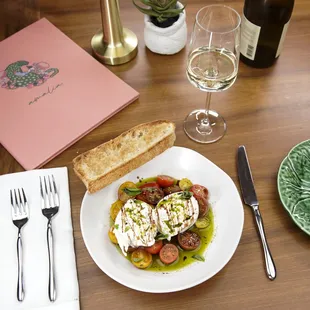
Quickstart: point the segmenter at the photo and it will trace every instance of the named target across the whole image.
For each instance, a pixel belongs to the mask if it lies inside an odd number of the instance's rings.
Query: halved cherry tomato
[[[187,178],[182,178],[179,182],[178,184],[182,191],[188,191],[193,185],[191,181]]]
[[[140,189],[145,188],[154,188],[152,187],[158,188],[160,187],[158,183],[154,182],[147,182],[149,183],[145,183],[139,186]]]
[[[151,265],[152,261],[152,255],[148,252],[143,249],[138,248],[138,249],[132,252],[131,257],[131,261],[136,267],[140,269],[144,269]]]
[[[145,194],[145,192],[141,192],[143,193],[139,194],[134,198],[136,199],[144,202],[149,203],[149,202]]]
[[[110,215],[112,220],[115,221],[116,218],[119,212],[123,206],[124,204],[125,203],[120,200],[118,200],[114,202],[111,206],[110,211]]]
[[[162,248],[159,253],[160,260],[165,264],[170,264],[177,260],[179,255],[179,251],[177,247],[173,244],[165,244]]]
[[[192,186],[190,190],[191,191],[198,202],[199,206],[199,216],[200,218],[206,215],[209,209],[209,205],[207,200],[208,198],[208,189],[203,186],[195,184],[195,185]]]
[[[163,197],[164,199],[164,193],[162,189],[153,187],[154,188],[145,188],[143,191],[149,204],[156,205]]]
[[[195,223],[195,226],[200,229],[202,229],[207,228],[210,224],[210,220],[207,216],[203,216],[205,217],[200,218],[199,217]]]
[[[165,175],[158,175],[157,178],[157,183],[158,183],[160,187],[167,187],[171,186],[175,183],[175,179],[169,176]]]
[[[165,195],[167,195],[177,192],[181,191],[181,188],[177,185],[173,185],[168,187],[167,187],[163,189]]]
[[[152,245],[153,246],[147,247],[145,249],[146,251],[152,254],[158,254],[161,249],[163,246],[163,241],[161,240],[157,241]]]
[[[180,245],[184,250],[189,251],[197,249],[200,245],[201,241],[199,236],[197,233],[190,231],[185,231],[185,232],[178,235],[178,241]]]
[[[203,217],[208,213],[209,209],[209,205],[207,199],[202,197],[197,197],[199,198],[196,198],[198,202],[199,208],[199,218],[202,218]]]
[[[137,187],[134,182],[128,181],[120,185],[119,189],[118,190],[118,199],[124,202],[125,202],[131,198],[135,198],[134,197],[127,194],[124,191],[125,188],[129,188],[136,189]]]
[[[127,253],[131,253],[136,250],[139,249],[134,247],[129,246],[127,250]]]
[[[190,189],[191,193],[192,191],[194,195],[197,200],[197,197],[202,197],[206,199],[208,198],[208,193],[209,193],[207,188],[203,187],[205,186],[194,184],[196,185],[193,185]]]
[[[111,227],[108,232],[108,235],[112,243],[117,244],[118,244],[117,238],[116,237],[113,231],[114,227]]]

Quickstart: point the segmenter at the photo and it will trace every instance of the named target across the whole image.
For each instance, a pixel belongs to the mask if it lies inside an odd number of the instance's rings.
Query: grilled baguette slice
[[[85,185],[89,193],[94,193],[108,185],[135,169],[139,167],[164,151],[173,146],[175,139],[175,127],[174,123],[164,120],[159,120],[148,123],[141,124],[123,133],[117,137],[90,150],[76,157],[73,161],[73,167],[75,172]]]

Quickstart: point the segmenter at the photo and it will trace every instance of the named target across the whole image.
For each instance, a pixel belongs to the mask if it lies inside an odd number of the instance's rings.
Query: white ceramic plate
[[[173,292],[189,288],[199,284],[209,279],[222,269],[229,261],[237,248],[242,232],[244,217],[243,206],[238,191],[230,177],[210,161],[200,154],[190,149],[179,147],[172,147],[149,162],[128,174],[95,194],[86,193],[82,202],[81,215],[80,219],[83,238],[87,248],[91,256],[100,269],[117,282],[136,290],[155,293]],[[111,243],[108,237],[110,205],[117,199],[117,190],[120,184],[127,180],[137,182],[137,177],[144,178],[158,175],[164,174],[179,178],[187,177],[194,183],[203,185],[209,189],[210,195],[210,201],[214,214],[215,232],[213,240],[205,252],[205,262],[194,263],[178,271],[165,273],[140,270],[135,267],[117,251],[116,247]]]

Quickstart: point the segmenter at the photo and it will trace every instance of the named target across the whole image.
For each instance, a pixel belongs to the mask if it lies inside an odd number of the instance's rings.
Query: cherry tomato
[[[190,191],[193,192],[195,198],[197,199],[197,197],[202,197],[206,199],[208,198],[208,189],[203,186],[195,184],[191,187]]]
[[[136,250],[139,249],[134,247],[129,246],[127,250],[127,253],[131,253]]]
[[[163,241],[161,240],[157,241],[152,245],[153,246],[147,247],[145,249],[146,251],[152,254],[158,254],[161,249],[163,246]]]
[[[144,269],[151,265],[152,261],[152,255],[148,252],[143,249],[141,249],[139,248],[132,252],[131,257],[131,261],[136,267],[140,269]]]
[[[120,200],[118,200],[114,202],[111,206],[110,211],[110,215],[112,220],[115,221],[116,218],[119,212],[123,206],[124,204],[125,203]]]
[[[178,184],[182,191],[188,191],[192,186],[193,185],[191,181],[187,178],[182,178],[179,182]]]
[[[167,187],[163,189],[165,195],[167,195],[177,192],[181,191],[181,188],[177,185],[173,185],[168,187]]]
[[[136,196],[135,199],[148,203],[149,203],[149,202],[145,194],[145,192],[142,192],[142,193]]]
[[[157,177],[157,183],[158,183],[160,187],[167,187],[171,186],[175,183],[175,179],[169,176],[165,175],[160,175],[158,176]]]
[[[113,229],[115,228],[111,227],[108,232],[108,235],[112,243],[117,244],[118,244],[117,238],[116,237],[113,231]]]
[[[125,202],[131,198],[135,198],[134,197],[127,194],[124,191],[125,188],[130,188],[137,189],[137,187],[134,182],[127,181],[120,185],[119,189],[118,190],[118,199],[124,202]]]
[[[177,260],[179,255],[179,251],[177,247],[173,244],[165,244],[161,249],[159,253],[160,260],[165,264],[170,264]]]
[[[153,187],[154,188],[145,188],[145,190],[143,190],[143,194],[144,193],[149,204],[155,205],[164,197],[164,193],[162,189]]]
[[[200,245],[201,242],[200,239],[199,235],[197,233],[190,231],[185,231],[185,232],[178,235],[178,241],[180,245],[184,250],[189,251],[197,249]]]
[[[199,217],[195,223],[195,226],[200,229],[202,229],[207,228],[210,224],[210,219],[208,217],[204,216],[205,217],[200,218]]]
[[[199,218],[202,218],[203,217],[208,213],[209,209],[209,205],[207,199],[202,197],[197,197],[199,198],[196,198],[198,202],[199,208]]]
[[[159,188],[159,187],[158,183],[154,182],[147,182],[149,183],[145,183],[139,186],[139,188],[151,188],[156,187],[154,188]]]
[[[195,184],[195,185],[192,186],[190,190],[191,191],[198,202],[199,206],[199,216],[200,218],[206,215],[209,209],[208,200],[207,202],[208,196],[208,189],[203,186]]]

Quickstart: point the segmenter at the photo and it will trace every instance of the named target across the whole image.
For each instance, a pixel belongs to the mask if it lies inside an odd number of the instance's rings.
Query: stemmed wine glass
[[[238,13],[233,9],[224,5],[210,5],[204,7],[198,11],[191,37],[190,46],[187,63],[187,76],[191,84],[203,91],[207,93],[205,109],[198,109],[191,112],[184,121],[184,129],[187,135],[192,139],[201,143],[211,143],[216,141],[223,137],[226,131],[226,124],[224,119],[216,112],[209,109],[211,96],[211,92],[218,92],[223,91],[232,86],[236,79],[238,70],[240,37],[240,27],[241,19]]]

